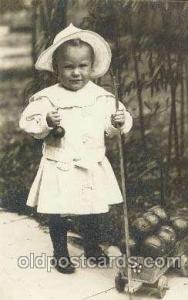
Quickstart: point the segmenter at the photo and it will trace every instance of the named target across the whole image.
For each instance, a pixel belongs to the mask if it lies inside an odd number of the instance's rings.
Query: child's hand
[[[48,113],[47,112],[46,120],[49,127],[56,127],[60,125],[60,121],[61,119],[59,114],[57,110],[53,110],[55,111],[52,111]]]
[[[125,122],[125,115],[123,109],[118,109],[115,114],[112,114],[111,117],[111,122],[113,126],[117,128],[118,127],[123,126]]]

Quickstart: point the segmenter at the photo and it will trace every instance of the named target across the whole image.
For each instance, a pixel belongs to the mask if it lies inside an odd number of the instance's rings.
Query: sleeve
[[[29,104],[25,109],[22,114],[19,123],[19,127],[26,132],[32,136],[37,139],[42,139],[46,137],[53,128],[48,126],[46,119],[46,116],[48,112],[52,109],[50,104],[48,100],[44,97],[40,97],[39,99],[35,99],[35,100],[29,103]]]
[[[115,113],[116,111],[116,105],[114,96],[105,96],[105,132],[107,136],[111,137],[117,134],[119,130],[120,129],[115,128],[111,123],[111,115]],[[129,132],[133,125],[133,119],[131,115],[126,109],[122,102],[119,102],[119,109],[123,109],[125,116],[125,122],[123,126],[121,126],[120,131],[121,129],[121,134],[125,134]]]

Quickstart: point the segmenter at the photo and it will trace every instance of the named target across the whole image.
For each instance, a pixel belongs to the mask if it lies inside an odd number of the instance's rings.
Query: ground
[[[119,300],[128,299],[128,295],[125,292],[121,294],[117,292],[114,286],[114,279],[118,270],[115,268],[104,269],[78,268],[75,274],[67,275],[58,273],[54,268],[47,270],[47,263],[45,266],[46,257],[52,255],[52,249],[49,234],[42,229],[36,221],[30,218],[1,210],[0,213],[1,220],[0,225],[1,247],[0,258],[0,269],[1,279],[0,284],[1,300],[17,300],[21,299],[34,300],[59,300],[63,299],[78,300],[94,299],[99,300],[110,300],[114,299]],[[169,284],[169,288],[163,300],[173,300],[177,299],[188,300],[188,278],[184,278],[172,271],[168,276]],[[149,290],[142,289],[135,294],[133,300],[149,300],[156,299],[156,295],[148,296]],[[83,253],[83,249],[74,246],[69,243],[69,251],[72,256],[79,256]],[[110,255],[119,255],[119,250],[114,247],[110,247],[108,251]],[[39,260],[36,264],[33,263],[37,256],[44,257],[41,259],[42,265]],[[24,261],[30,262],[30,266],[24,265]]]

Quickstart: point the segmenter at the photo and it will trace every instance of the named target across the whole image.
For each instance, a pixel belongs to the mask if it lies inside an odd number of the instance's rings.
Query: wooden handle
[[[127,261],[131,254],[130,252],[129,241],[129,231],[128,212],[126,194],[125,180],[124,161],[123,151],[122,138],[120,129],[119,127],[118,138],[119,157],[120,163],[121,185],[123,200],[124,223],[126,248]],[[118,84],[116,80],[116,76],[112,75],[113,80],[114,90],[116,105],[116,110],[120,109],[119,108],[118,89],[119,84]],[[131,300],[132,298],[131,290],[132,284],[132,275],[131,270],[129,264],[127,267],[128,283],[129,299]]]

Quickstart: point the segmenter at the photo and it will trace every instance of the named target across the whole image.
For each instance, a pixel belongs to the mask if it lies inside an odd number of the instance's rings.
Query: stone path
[[[53,268],[47,270],[47,257],[51,256],[52,250],[49,234],[46,233],[41,229],[36,221],[30,218],[1,210],[0,213],[0,243],[1,247],[0,256],[0,270],[1,278],[0,282],[1,300],[60,300],[64,299],[75,300],[84,300],[88,299],[99,300],[114,300],[128,299],[127,293],[119,294],[114,287],[114,279],[117,272],[116,268],[104,269],[78,268],[75,274],[69,275],[60,274]],[[168,275],[170,288],[163,300],[188,300],[188,278],[183,278],[175,273]],[[157,298],[154,296],[149,296],[149,290],[141,290],[133,296],[133,300],[152,300]],[[69,249],[72,256],[80,256],[84,250],[69,244]],[[118,249],[114,247],[109,247],[109,255],[119,255]],[[37,260],[37,256],[41,258]]]

